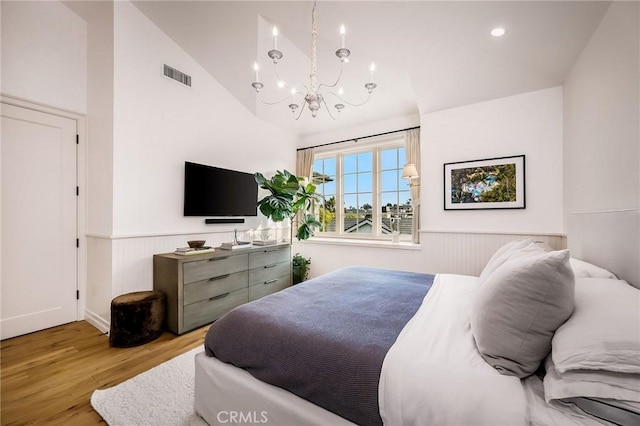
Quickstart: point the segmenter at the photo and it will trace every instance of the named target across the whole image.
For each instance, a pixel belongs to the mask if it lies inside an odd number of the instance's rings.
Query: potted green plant
[[[304,281],[308,278],[309,266],[311,262],[311,258],[306,258],[298,253],[293,257],[292,265],[293,275],[293,285],[300,283]]]
[[[314,234],[314,230],[321,225],[313,214],[309,214],[314,202],[318,201],[323,197],[315,192],[316,186],[311,183],[303,184],[304,178],[298,177],[285,170],[276,172],[272,178],[267,179],[260,173],[255,173],[255,179],[260,188],[267,190],[271,193],[258,201],[258,206],[262,214],[276,223],[288,218],[297,226],[297,240],[305,240]]]

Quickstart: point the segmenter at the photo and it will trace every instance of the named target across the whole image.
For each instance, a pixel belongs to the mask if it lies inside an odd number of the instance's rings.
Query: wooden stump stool
[[[120,295],[113,299],[111,303],[111,316],[109,341],[110,346],[123,348],[137,346],[151,341],[162,335],[165,316],[165,293],[158,291],[141,291]]]

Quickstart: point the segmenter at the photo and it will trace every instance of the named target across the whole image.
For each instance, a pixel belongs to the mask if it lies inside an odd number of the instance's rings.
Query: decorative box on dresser
[[[177,334],[182,334],[201,326],[212,322],[235,307],[283,289],[291,285],[291,253],[289,244],[278,244],[269,246],[245,248],[234,250],[217,249],[212,253],[189,255],[178,255],[171,253],[154,255],[153,289],[162,291],[167,295],[166,318],[166,328]]]

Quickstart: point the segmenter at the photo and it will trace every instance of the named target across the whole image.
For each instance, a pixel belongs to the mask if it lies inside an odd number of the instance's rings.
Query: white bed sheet
[[[479,285],[477,277],[446,274],[438,274],[431,289],[425,297],[421,307],[401,332],[396,342],[389,351],[383,363],[379,389],[380,412],[386,425],[481,425],[496,426],[501,425],[516,426],[526,424],[527,408],[524,390],[519,378],[502,375],[484,361],[476,347],[471,330],[469,315],[472,301]]]
[[[207,357],[203,351],[195,356],[195,411],[211,425],[243,425],[247,424],[292,425],[329,425],[344,426],[353,424],[345,419],[281,388],[260,381],[244,370],[222,362],[216,358]],[[235,416],[236,421],[231,421],[231,416]]]

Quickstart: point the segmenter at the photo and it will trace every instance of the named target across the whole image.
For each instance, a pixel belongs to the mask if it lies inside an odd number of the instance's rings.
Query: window
[[[335,232],[336,228],[336,165],[336,157],[329,157],[324,159],[315,159],[313,167],[313,183],[318,186],[316,192],[323,196],[323,204],[318,207],[318,219],[321,224],[320,232]]]
[[[318,221],[322,224],[317,235],[357,238],[390,239],[393,231],[399,232],[401,240],[411,240],[413,214],[409,184],[407,180],[401,178],[403,167],[406,163],[406,153],[403,139],[396,139],[375,145],[371,144],[361,148],[345,148],[338,150],[319,152],[315,154],[313,166],[313,182],[317,187],[317,192],[323,196],[323,202],[315,210]]]

